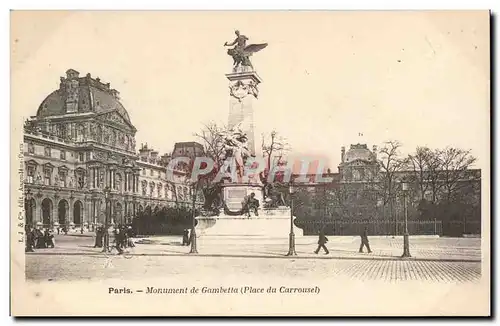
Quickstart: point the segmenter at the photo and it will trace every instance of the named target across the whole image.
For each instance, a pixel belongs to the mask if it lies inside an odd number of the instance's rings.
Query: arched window
[[[157,187],[157,197],[160,198],[162,197],[162,185],[160,182]]]

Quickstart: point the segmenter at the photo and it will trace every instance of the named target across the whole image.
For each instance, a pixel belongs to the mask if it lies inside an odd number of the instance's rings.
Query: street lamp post
[[[408,221],[408,209],[407,205],[408,189],[408,184],[406,181],[402,181],[403,198],[404,212],[404,249],[403,253],[402,258],[411,257],[409,247],[409,242]]]
[[[290,223],[289,244],[289,250],[286,256],[296,256],[297,254],[295,248],[295,237],[293,225],[293,196],[294,190],[293,185],[291,182],[289,186],[290,200]]]
[[[104,189],[105,203],[105,216],[104,235],[103,248],[102,252],[107,252],[108,250],[109,235],[108,230],[108,214],[109,216],[108,209],[108,201],[110,190],[109,186]]]
[[[189,253],[192,254],[198,254],[197,247],[196,230],[195,232],[196,220],[195,218],[196,216],[195,204],[196,198],[197,182],[194,182],[192,188],[192,228],[190,236],[191,238],[191,248]]]

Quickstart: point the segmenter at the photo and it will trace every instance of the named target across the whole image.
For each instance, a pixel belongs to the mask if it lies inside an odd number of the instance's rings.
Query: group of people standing
[[[182,245],[184,246],[188,246],[190,245],[192,241],[192,236],[193,238],[194,234],[192,231],[192,229],[185,229],[183,230]]]
[[[109,240],[108,246],[113,246],[117,250],[119,254],[123,253],[123,249],[129,247],[134,247],[135,245],[132,239],[135,235],[131,226],[123,225],[119,225],[113,228],[112,232],[107,231],[114,237],[110,237]],[[102,248],[104,244],[104,240],[106,233],[106,228],[103,226],[98,226],[96,229],[96,235],[94,248]]]
[[[26,228],[26,243],[25,252],[34,252],[34,249],[51,248],[55,248],[55,241],[54,237],[53,230],[49,228],[36,228],[28,225]]]

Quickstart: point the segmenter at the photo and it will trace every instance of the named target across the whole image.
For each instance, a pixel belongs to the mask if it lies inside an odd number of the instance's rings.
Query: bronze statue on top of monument
[[[228,55],[232,56],[233,60],[233,72],[244,72],[249,68],[253,71],[253,67],[249,57],[254,53],[259,51],[267,47],[268,43],[256,44],[251,44],[247,46],[246,43],[249,39],[244,35],[240,34],[238,30],[235,31],[236,36],[235,40],[231,43],[225,42],[224,46],[235,46],[227,51]]]

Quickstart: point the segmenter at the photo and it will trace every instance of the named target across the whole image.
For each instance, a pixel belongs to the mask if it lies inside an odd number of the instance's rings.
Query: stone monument
[[[202,237],[213,236],[237,236],[284,237],[288,236],[290,229],[291,209],[285,205],[270,209],[264,208],[264,197],[263,186],[258,177],[241,183],[241,178],[244,173],[244,164],[246,159],[256,154],[254,134],[253,105],[258,98],[258,87],[262,80],[255,70],[250,60],[250,56],[266,47],[268,43],[246,45],[248,38],[236,31],[236,39],[232,42],[223,44],[227,46],[235,46],[226,52],[233,58],[233,68],[231,73],[225,74],[229,82],[229,107],[228,130],[221,135],[225,142],[226,157],[233,158],[236,164],[235,171],[239,181],[232,179],[230,182],[226,180],[222,183],[219,190],[222,201],[222,211],[216,216],[197,216],[196,234]],[[295,235],[302,235],[303,231],[295,226]]]

